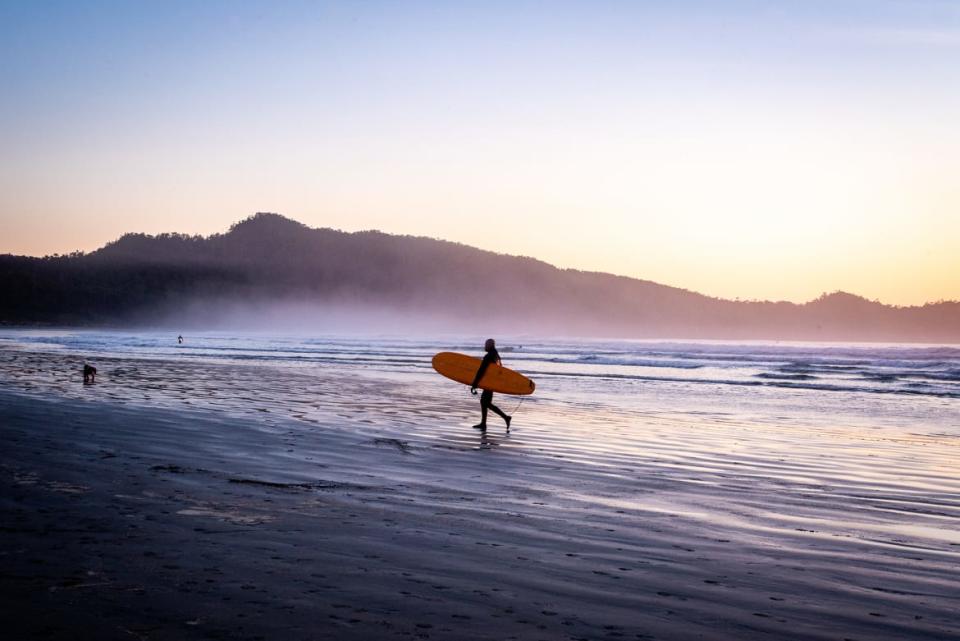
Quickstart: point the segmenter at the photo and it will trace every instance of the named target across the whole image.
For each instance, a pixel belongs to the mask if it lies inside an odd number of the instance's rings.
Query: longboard
[[[477,386],[482,389],[504,394],[519,395],[528,395],[533,393],[535,389],[535,383],[525,376],[511,369],[491,363]],[[451,352],[442,352],[435,355],[432,360],[432,365],[437,372],[448,378],[466,385],[471,385],[483,360],[468,355]]]

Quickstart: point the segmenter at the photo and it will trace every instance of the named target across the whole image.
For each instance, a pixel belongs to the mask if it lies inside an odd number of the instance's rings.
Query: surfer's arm
[[[490,363],[490,359],[485,356],[479,368],[471,386],[471,391],[475,393],[475,391],[487,368]]]
[[[486,360],[484,360],[478,370],[474,380],[471,386],[471,391],[475,393],[477,386],[482,378],[487,368],[488,364]]]

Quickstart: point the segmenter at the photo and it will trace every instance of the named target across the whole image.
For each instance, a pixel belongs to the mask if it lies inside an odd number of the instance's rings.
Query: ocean
[[[960,346],[903,344],[848,344],[828,343],[539,339],[502,337],[497,343],[504,364],[537,380],[537,392],[529,403],[548,402],[569,410],[589,408],[606,411],[696,409],[736,416],[745,421],[758,414],[787,414],[827,423],[842,420],[879,427],[899,426],[912,433],[960,435],[956,412],[960,393]],[[1,330],[0,345],[6,360],[43,353],[63,368],[44,366],[43,359],[32,358],[30,367],[13,369],[9,376],[31,388],[82,394],[74,385],[79,361],[101,363],[100,380],[137,397],[137,375],[171,388],[209,379],[211,368],[230,366],[259,369],[265,381],[293,375],[303,384],[293,387],[280,385],[271,392],[272,403],[310,401],[310,376],[326,379],[332,374],[411,384],[430,396],[463,394],[464,388],[440,378],[431,368],[430,359],[438,351],[456,351],[482,356],[483,337],[444,336],[428,340],[377,336],[328,336],[249,334],[203,334],[187,336],[181,345],[172,333],[32,330]],[[217,396],[217,406],[246,411],[244,398],[218,394],[214,386],[206,391]],[[208,395],[179,392],[188,400],[202,404]],[[155,403],[177,399],[154,395]]]

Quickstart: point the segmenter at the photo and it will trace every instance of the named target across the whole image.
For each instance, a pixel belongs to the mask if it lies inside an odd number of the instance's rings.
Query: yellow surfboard
[[[519,395],[528,395],[533,393],[535,389],[535,383],[530,379],[515,371],[492,363],[487,369],[478,385],[482,389],[504,394]],[[435,355],[432,360],[432,364],[435,370],[442,375],[455,381],[468,385],[472,383],[481,364],[481,359],[462,354],[451,352],[442,352]]]

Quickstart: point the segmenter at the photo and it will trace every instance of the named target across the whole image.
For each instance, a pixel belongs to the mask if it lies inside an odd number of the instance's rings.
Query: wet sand
[[[97,386],[19,378],[0,394],[0,523],[2,625],[6,638],[186,639],[833,639],[960,639],[960,486],[955,471],[957,447],[919,434],[863,430],[838,418],[836,426],[797,433],[796,416],[762,417],[754,423],[672,407],[656,414],[626,414],[608,406],[563,403],[570,390],[545,395],[522,410],[512,435],[493,422],[486,438],[471,429],[476,407],[437,382],[368,374],[310,379],[316,406],[291,408],[279,389],[304,383],[288,372],[212,364],[182,397],[167,370],[179,365],[104,359]],[[226,402],[251,381],[259,381],[246,402]],[[16,354],[17,369],[29,355]]]

